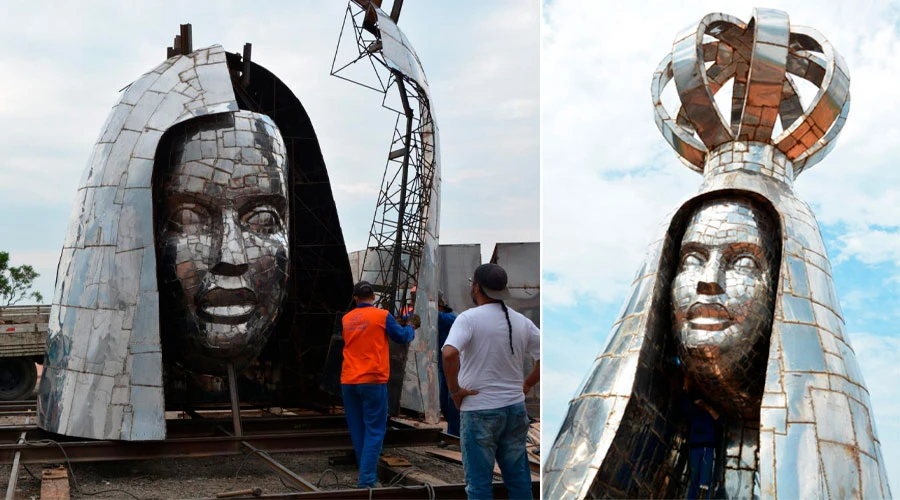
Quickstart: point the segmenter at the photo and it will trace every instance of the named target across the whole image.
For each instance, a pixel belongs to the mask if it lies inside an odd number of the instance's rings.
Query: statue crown
[[[748,24],[728,14],[712,13],[680,34],[673,43],[672,52],[665,57],[655,72],[651,88],[656,115],[655,121],[662,134],[689,168],[707,175],[727,170],[730,164],[750,164],[751,170],[779,177],[791,184],[794,176],[818,162],[831,150],[849,112],[849,73],[843,59],[823,36],[812,28],[790,25],[787,13],[778,10],[755,8]],[[661,101],[663,88],[674,79],[681,106],[674,120],[670,117]],[[731,121],[725,119],[714,101],[715,94],[733,78]],[[794,78],[803,78],[819,88],[807,109],[803,108]],[[780,117],[782,131],[773,137],[776,122]]]

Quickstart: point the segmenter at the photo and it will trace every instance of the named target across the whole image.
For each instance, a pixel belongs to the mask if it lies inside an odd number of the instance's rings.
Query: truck
[[[36,385],[38,373],[36,365],[42,363],[46,349],[50,309],[49,305],[19,305],[14,306],[0,306],[0,401],[20,400],[31,394]]]

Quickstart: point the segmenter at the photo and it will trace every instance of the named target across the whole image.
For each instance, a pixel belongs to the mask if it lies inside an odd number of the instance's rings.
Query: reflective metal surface
[[[48,346],[38,403],[40,427],[62,434],[102,439],[147,440],[165,438],[162,368],[154,236],[151,180],[156,150],[163,133],[173,125],[198,116],[238,110],[222,47],[215,46],[184,56],[172,57],[131,84],[113,109],[85,169],[76,198],[74,208],[60,260],[50,320]]]
[[[242,403],[290,407],[302,400],[327,403],[319,388],[334,323],[351,298],[352,277],[327,171],[312,124],[296,96],[271,71],[215,46],[173,56],[126,88],[103,128],[80,183],[60,261],[50,319],[47,352],[38,400],[39,426],[54,433],[95,439],[156,440],[166,438],[165,412],[229,401],[230,388],[220,373],[225,360],[247,367],[236,375]]]
[[[756,9],[749,24],[723,14],[710,14],[675,40],[672,51],[654,75],[652,90],[659,129],[687,165],[704,175],[699,192],[682,205],[664,226],[661,237],[652,244],[605,347],[577,392],[545,462],[542,486],[545,498],[628,497],[685,497],[689,480],[690,422],[682,407],[686,377],[721,417],[712,492],[716,498],[887,498],[890,493],[868,394],[854,354],[843,331],[844,323],[823,241],[812,211],[791,190],[795,175],[822,159],[833,144],[849,109],[849,77],[842,59],[824,38],[812,29],[791,25],[783,12]],[[683,107],[672,120],[660,103],[661,88],[674,78]],[[711,97],[732,78],[734,83],[731,119],[726,121]],[[792,76],[806,78],[820,89],[806,110],[801,108]],[[739,404],[729,404],[716,380],[737,388]],[[726,311],[707,305],[691,312],[693,302],[705,302],[716,296]],[[704,345],[722,347],[712,359],[695,358],[692,351],[704,355]],[[774,277],[774,306],[763,307]],[[724,370],[724,359],[738,360],[736,373]],[[749,251],[727,258],[729,245]],[[778,116],[785,130],[776,134],[774,117]],[[773,235],[781,252],[768,251]],[[730,338],[705,333],[729,331]],[[759,347],[767,336],[768,348]]]
[[[777,226],[765,212],[756,208],[748,200],[734,199],[708,201],[700,206],[690,219],[682,239],[677,273],[672,284],[673,333],[678,354],[687,376],[702,395],[724,413],[756,419],[761,400],[769,333],[771,329],[778,261]]]
[[[262,349],[281,310],[286,292],[289,256],[285,147],[279,130],[268,116],[246,111],[197,118],[171,130],[157,153],[158,164],[154,182],[157,228],[156,240],[160,301],[165,314],[161,316],[164,348],[171,358],[188,370],[208,374],[224,374],[229,363],[240,371],[254,360]]]
[[[377,203],[365,256],[357,261],[363,266],[358,276],[376,285],[377,300],[384,308],[396,313],[408,303],[413,286],[418,289],[412,309],[422,319],[422,326],[409,346],[391,343],[391,376],[388,384],[390,413],[395,414],[402,407],[422,413],[428,423],[436,423],[439,418],[439,404],[436,380],[438,274],[437,269],[439,234],[441,172],[440,167],[440,142],[430,92],[423,68],[413,47],[393,18],[373,3],[351,0],[345,18],[345,32],[338,44],[332,74],[384,93],[383,104],[399,114]],[[344,70],[362,60],[370,63],[378,82],[376,86],[343,76]],[[354,48],[350,62],[337,61],[343,43]]]
[[[830,150],[846,119],[849,109],[849,73],[843,59],[832,47],[829,41],[814,29],[790,24],[786,13],[771,9],[755,9],[749,24],[727,14],[715,13],[705,16],[698,25],[677,36],[671,53],[664,58],[653,77],[651,89],[658,128],[688,167],[702,173],[708,153],[734,140],[769,143],[785,155],[797,173],[819,162]],[[663,106],[661,99],[663,88],[674,78],[682,106],[674,121]],[[714,96],[730,79],[734,79],[730,121],[726,119],[715,104]],[[796,84],[791,78],[802,78],[820,88],[805,111],[801,105]],[[771,136],[779,117],[784,130],[776,136]]]

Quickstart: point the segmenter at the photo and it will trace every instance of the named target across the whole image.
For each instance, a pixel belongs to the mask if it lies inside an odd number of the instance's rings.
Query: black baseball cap
[[[353,288],[353,297],[368,297],[374,295],[374,289],[371,283],[367,281],[363,280],[355,284]]]
[[[481,264],[475,271],[473,278],[475,282],[479,284],[483,292],[489,297],[496,300],[505,300],[512,297],[507,287],[508,279],[507,273],[501,266],[491,263]]]

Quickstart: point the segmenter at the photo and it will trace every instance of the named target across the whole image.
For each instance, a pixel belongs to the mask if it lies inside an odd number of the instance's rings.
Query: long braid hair
[[[505,315],[508,326],[509,336],[509,343],[512,355],[516,354],[515,353],[512,338],[512,328],[508,310],[506,305],[503,300],[499,301],[499,302],[503,311]]]

